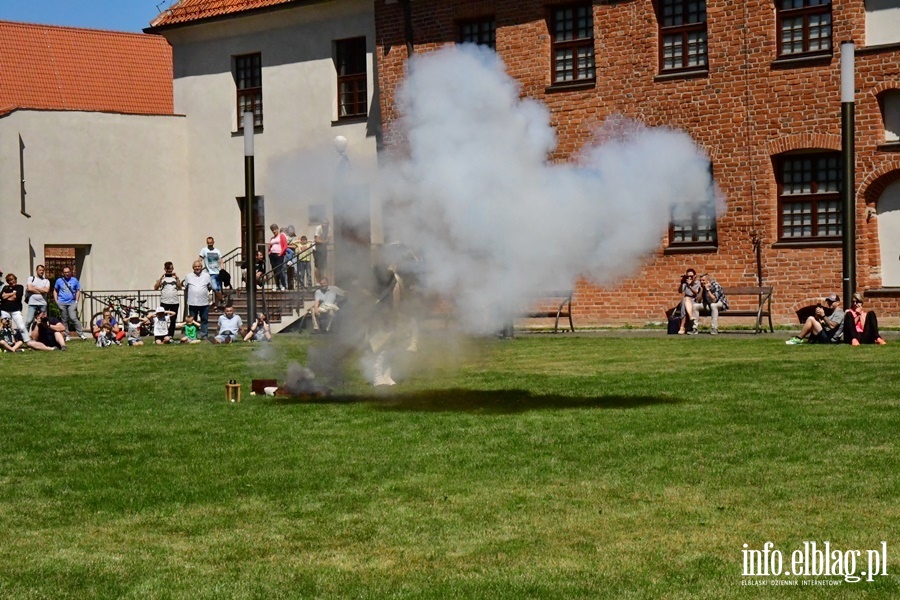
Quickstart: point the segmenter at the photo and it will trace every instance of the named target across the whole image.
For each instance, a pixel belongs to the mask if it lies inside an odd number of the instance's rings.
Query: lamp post
[[[842,137],[842,187],[841,192],[843,216],[842,221],[842,269],[844,302],[848,302],[856,290],[856,253],[855,242],[856,224],[855,201],[855,146],[854,142],[855,130],[855,106],[854,102],[855,90],[854,61],[855,49],[853,41],[841,42],[841,115]]]
[[[255,177],[254,154],[254,114],[250,112],[243,112],[244,147],[245,193],[245,216],[246,230],[244,260],[246,266],[247,318],[247,324],[254,322],[256,318],[255,278],[254,266],[255,254],[255,242],[254,237],[255,223],[254,219]]]

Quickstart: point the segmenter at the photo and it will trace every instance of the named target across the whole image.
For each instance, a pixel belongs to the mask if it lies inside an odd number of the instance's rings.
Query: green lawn
[[[432,341],[415,360],[426,368],[390,392],[369,389],[353,369],[328,402],[309,403],[246,395],[241,405],[224,402],[224,384],[233,377],[249,388],[250,378],[281,378],[289,361],[304,361],[310,338],[289,336],[266,348],[250,345],[100,349],[74,341],[69,352],[0,355],[0,597],[509,598],[724,598],[810,595],[821,597],[900,598],[900,448],[900,342],[881,347],[785,347],[783,334],[647,338],[624,333],[610,336],[539,335],[508,341]],[[785,568],[805,540],[846,550],[888,548],[888,576],[834,587],[761,589],[742,586],[742,544],[758,550],[769,540],[785,554]]]

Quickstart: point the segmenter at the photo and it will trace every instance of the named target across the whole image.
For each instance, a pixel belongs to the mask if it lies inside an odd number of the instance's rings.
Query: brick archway
[[[806,133],[780,137],[767,143],[766,148],[769,155],[773,156],[794,150],[809,149],[824,149],[837,151],[841,151],[842,148],[840,135],[836,135],[817,133]]]
[[[858,194],[864,198],[867,205],[872,205],[876,204],[883,191],[890,185],[900,178],[900,160],[896,160],[888,163],[866,176],[866,177],[859,187]]]

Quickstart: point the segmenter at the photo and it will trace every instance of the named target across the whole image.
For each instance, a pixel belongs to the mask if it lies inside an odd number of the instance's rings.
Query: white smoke
[[[409,76],[398,91],[399,133],[406,143],[406,155],[387,165],[381,174],[381,195],[386,204],[385,235],[418,250],[424,260],[423,283],[427,290],[453,298],[466,329],[489,332],[520,310],[529,297],[543,290],[571,288],[580,276],[604,285],[633,272],[650,251],[659,246],[673,210],[691,210],[716,199],[707,157],[686,133],[666,128],[651,128],[620,118],[608,119],[573,163],[553,164],[547,159],[557,145],[547,108],[537,101],[521,98],[520,86],[506,74],[502,61],[490,50],[470,45],[460,45],[413,57]]]

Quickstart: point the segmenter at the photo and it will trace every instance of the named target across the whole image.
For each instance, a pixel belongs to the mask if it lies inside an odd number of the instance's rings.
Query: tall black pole
[[[851,297],[856,291],[856,249],[855,238],[856,234],[855,169],[855,105],[854,101],[855,91],[854,60],[855,49],[852,40],[841,43],[841,112],[842,134],[842,181],[841,194],[843,214],[842,222],[843,288],[844,304],[849,306]]]
[[[246,111],[243,115],[244,143],[245,193],[244,202],[244,208],[246,228],[245,245],[243,260],[246,266],[247,318],[246,322],[248,327],[255,321],[257,317],[255,291],[255,243],[254,239],[255,221],[255,177],[254,154],[254,114]]]

